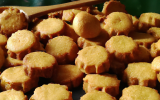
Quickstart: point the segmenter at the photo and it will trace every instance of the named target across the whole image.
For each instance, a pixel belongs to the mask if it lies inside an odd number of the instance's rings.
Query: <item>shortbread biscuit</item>
[[[127,87],[122,90],[122,95],[119,100],[160,100],[160,96],[157,90],[156,90],[152,88],[139,85],[133,85],[128,87]]]
[[[152,27],[148,29],[147,32],[149,34],[156,38],[156,40],[159,40],[160,38],[160,28],[158,27]]]
[[[120,80],[117,79],[116,75],[109,74],[105,73],[107,74],[90,74],[86,75],[86,77],[82,80],[84,81],[83,84],[83,89],[86,93],[96,90],[100,91],[105,92],[115,97],[119,94],[119,90]]]
[[[105,2],[103,6],[102,13],[104,13],[106,16],[113,12],[122,12],[126,13],[127,11],[125,9],[125,5],[123,4],[119,1],[110,0],[110,1]]]
[[[128,36],[132,38],[133,38],[133,39],[138,45],[142,45],[147,48],[150,48],[152,43],[154,43],[156,41],[155,37],[154,37],[151,35],[147,33],[137,32],[132,32],[131,34],[130,32]]]
[[[45,19],[38,24],[35,28],[36,32],[35,34],[39,37],[40,37],[40,39],[43,43],[47,43],[48,40],[54,38],[52,37],[58,36],[63,34],[65,29],[65,24],[61,19],[53,18],[47,18],[49,19]]]
[[[131,18],[125,13],[121,12],[112,12],[112,13],[108,15],[106,19],[104,21],[105,25],[104,28],[108,33],[110,37],[117,35],[124,35],[128,36],[128,34],[132,31],[133,25]]]
[[[150,53],[151,53],[151,57],[154,58],[158,56],[160,56],[160,40],[159,40],[156,42],[151,44]]]
[[[78,69],[78,67],[74,65],[58,65],[56,69],[56,71],[53,75],[51,79],[51,80],[53,83],[57,83],[62,85],[66,85],[69,89],[72,89],[77,87],[80,86],[83,81],[84,73]]]
[[[64,85],[54,84],[48,84],[46,85],[42,85],[41,87],[37,87],[34,92],[35,93],[31,96],[30,100],[73,100],[72,97],[72,92],[68,91],[68,87]]]
[[[137,45],[131,37],[127,37],[127,36],[122,35],[120,36],[114,36],[109,39],[106,43],[105,45],[106,49],[111,55],[112,57],[118,60],[126,63],[133,62],[138,51],[138,43]]]
[[[87,93],[80,97],[80,100],[117,100],[115,99],[117,98],[113,97],[107,93],[99,91],[95,91],[97,90]]]
[[[151,65],[150,63],[142,62],[138,62],[136,63],[129,63],[127,67],[124,71],[123,76],[123,80],[125,83],[126,81],[128,85],[139,85],[146,86],[154,88],[156,86],[156,82],[157,78],[156,73],[153,69],[152,71]]]
[[[128,14],[128,16],[130,16],[132,20],[133,26],[132,31],[135,31],[133,32],[138,31],[139,19],[135,16]]]
[[[15,66],[19,66],[23,65],[23,61],[21,60],[16,59],[12,58],[9,56],[8,56],[5,61],[4,66],[4,68],[15,67]]]
[[[90,47],[85,47],[85,48],[78,52],[78,56],[75,60],[75,63],[78,68],[83,72],[87,74],[96,73],[100,73],[107,72],[109,69],[110,68],[109,55],[105,49],[104,47],[100,46],[88,46]]]
[[[82,11],[83,12],[78,13],[73,20],[73,27],[76,33],[80,36],[86,38],[93,38],[97,37],[100,33],[101,30],[100,23],[97,18],[90,14],[86,12]]]
[[[23,65],[26,75],[28,75],[30,77],[38,77],[51,78],[52,75],[56,66],[57,66],[57,62],[54,56],[51,55],[47,53],[43,52],[33,52],[28,54],[24,57],[23,61]]]
[[[27,18],[26,18],[24,13],[20,12],[21,11],[15,8],[10,8],[5,10],[0,14],[0,27],[1,25],[0,33],[6,35],[7,37],[11,36],[11,34],[19,30],[26,29],[28,28],[28,23]]]
[[[101,32],[100,35],[94,38],[88,39],[81,37],[78,38],[77,43],[80,48],[84,48],[89,46],[93,46],[97,45],[102,46],[104,47],[107,40],[109,40],[109,35],[107,33]]]
[[[50,39],[46,46],[45,51],[46,49],[46,52],[54,56],[56,59],[59,65],[60,64],[68,64],[73,63],[76,57],[77,57],[77,53],[79,50],[78,46],[77,45],[73,40],[73,39],[67,36],[59,36],[57,37],[56,37],[52,39]]]
[[[159,73],[160,71],[160,65],[159,67],[160,61],[160,56],[156,56],[158,57],[155,57],[151,63],[151,68],[155,71],[157,72],[155,73]]]
[[[7,55],[7,50],[5,46],[6,46],[8,38],[7,40],[7,37],[4,35],[0,34],[0,45],[4,52],[5,56]]]
[[[147,32],[148,29],[152,27],[160,27],[160,14],[156,13],[153,13],[150,12],[146,13],[142,13],[139,18],[139,30],[145,32]]]
[[[10,57],[15,58],[21,60],[23,59],[25,55],[31,52],[39,50],[43,50],[43,48],[41,44],[36,38],[32,32],[28,30],[18,30],[17,32],[13,33],[11,37],[9,38],[7,42],[7,46],[8,52],[7,52]]]
[[[0,93],[0,100],[28,100],[28,97],[21,91],[17,91],[13,89],[11,90],[4,91]]]
[[[38,86],[38,82],[39,78],[34,77],[32,78],[28,77],[25,73],[23,67],[24,66],[15,66],[17,67],[12,67],[5,70],[4,70],[0,76],[1,83],[0,86],[1,90],[6,91],[4,90],[9,90],[13,89],[16,90],[20,90],[24,92],[25,93],[29,91],[33,88],[37,87]]]

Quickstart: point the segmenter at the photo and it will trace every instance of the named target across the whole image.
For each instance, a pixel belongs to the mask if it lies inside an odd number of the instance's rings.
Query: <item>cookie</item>
[[[105,2],[103,6],[102,13],[104,13],[106,16],[113,12],[122,12],[126,13],[127,11],[125,9],[125,5],[123,4],[119,1],[110,0],[110,1]]]
[[[128,87],[127,87],[122,90],[122,95],[119,100],[144,100],[142,99],[149,100],[159,100],[160,99],[160,95],[159,95],[158,91],[152,88],[139,85],[133,85]]]
[[[111,56],[113,58],[118,60],[119,61],[126,63],[133,62],[137,53],[138,53],[138,44],[136,44],[134,40],[130,37],[124,36],[126,35],[122,35],[120,36],[113,36],[106,42],[105,47],[107,51]]]
[[[110,68],[109,55],[105,49],[104,47],[100,46],[88,46],[90,47],[86,47],[79,51],[78,54],[77,58],[75,59],[75,63],[78,68],[83,72],[87,74],[100,73],[107,72],[109,69]]]
[[[78,67],[74,65],[58,65],[56,69],[56,71],[53,75],[51,79],[51,82],[63,85],[65,85],[70,89],[76,88],[76,87],[80,86],[83,81],[84,73],[78,69]]]
[[[90,14],[86,12],[82,11],[81,12],[77,14],[73,20],[73,27],[76,33],[80,36],[86,38],[93,38],[97,37],[100,33],[101,30],[100,23],[97,18]]]
[[[21,60],[23,59],[26,54],[30,53],[30,52],[43,50],[43,48],[41,44],[36,38],[32,32],[28,30],[18,30],[17,32],[13,33],[11,37],[10,36],[7,42],[7,46],[6,46],[8,50],[8,52],[7,52],[10,57],[15,58]]]
[[[8,56],[5,61],[4,66],[6,68],[12,67],[19,66],[23,65],[23,61],[21,60],[16,59],[12,58],[9,56]]]
[[[155,71],[157,72],[155,73],[159,73],[160,72],[160,68],[159,64],[160,60],[160,56],[158,56],[154,58],[151,63],[151,68]]]
[[[88,93],[87,93],[80,97],[80,100],[107,100],[105,99],[110,100],[117,100],[115,99],[117,98],[113,97],[107,93],[99,91],[93,91]]]
[[[47,43],[48,40],[54,38],[52,37],[58,36],[63,34],[65,29],[65,24],[61,19],[55,18],[47,18],[49,19],[45,19],[38,24],[37,25],[36,27],[35,25],[36,34],[35,32],[36,36],[40,37],[40,39],[43,43]]]
[[[4,91],[0,93],[0,100],[16,100],[14,99],[19,100],[28,100],[28,98],[22,91],[18,91],[11,89],[13,90],[10,90]]]
[[[54,71],[54,69],[57,65],[57,61],[56,61],[55,57],[47,53],[43,52],[33,52],[28,54],[24,57],[23,62],[23,64],[24,70],[27,76],[28,75],[30,77],[38,77],[51,78],[52,75]]]
[[[68,90],[67,86],[63,85],[55,84],[51,84],[52,83],[45,85],[45,84],[40,87],[38,87],[34,90],[34,94],[31,96],[30,100],[73,100],[72,97],[72,92],[68,91]]]
[[[52,39],[50,39],[45,48],[46,52],[54,56],[56,59],[59,65],[60,64],[69,64],[73,63],[76,57],[77,57],[77,53],[79,50],[78,46],[77,45],[73,40],[73,39],[67,36],[59,36],[57,37],[56,37]]]
[[[156,82],[157,78],[156,73],[153,69],[152,71],[151,64],[151,63],[142,62],[138,62],[136,63],[129,63],[127,67],[124,71],[122,80],[128,84],[129,85],[139,85],[146,86],[154,88],[156,86]]]
[[[104,21],[105,25],[104,28],[108,33],[110,37],[117,35],[124,35],[128,36],[128,34],[132,31],[133,25],[131,18],[125,13],[121,12],[114,12],[110,13]]]
[[[106,74],[87,74],[86,77],[82,80],[84,81],[83,84],[83,90],[87,93],[91,92],[92,91],[96,90],[100,91],[105,92],[115,97],[119,94],[119,90],[120,80],[117,79],[116,75],[109,74],[105,73]]]
[[[156,40],[159,40],[160,38],[160,28],[158,27],[152,27],[148,29],[147,32],[149,34],[156,38]]]
[[[151,57],[154,58],[158,56],[160,56],[160,45],[159,47],[160,43],[160,40],[159,40],[156,42],[151,44],[150,53],[151,53]]]
[[[139,18],[139,30],[145,32],[147,32],[148,29],[152,27],[160,27],[160,14],[156,13],[149,12],[147,13],[142,13]]]
[[[15,8],[11,8],[4,10],[0,15],[0,27],[1,25],[0,33],[6,35],[8,37],[10,37],[12,33],[14,33],[19,30],[26,29],[28,28],[28,23],[27,18],[26,18],[24,13],[20,12],[21,11]]]
[[[12,67],[5,70],[1,73],[0,78],[1,82],[0,86],[1,90],[6,91],[4,90],[9,90],[13,89],[16,90],[20,90],[24,92],[25,93],[29,91],[33,88],[37,87],[38,86],[38,82],[39,78],[35,77],[31,78],[26,75],[24,71],[23,66],[15,66],[17,67]]]

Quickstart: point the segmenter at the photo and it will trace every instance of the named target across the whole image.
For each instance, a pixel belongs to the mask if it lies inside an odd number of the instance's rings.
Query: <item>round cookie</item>
[[[23,61],[23,65],[26,75],[28,75],[30,77],[38,77],[51,78],[55,68],[56,65],[57,67],[57,62],[54,56],[51,55],[47,53],[43,52],[33,52],[28,54],[24,57]]]
[[[41,87],[37,87],[34,92],[35,93],[31,96],[30,100],[73,100],[72,97],[72,92],[68,91],[68,87],[64,85],[54,84],[48,84],[46,85],[42,85]]]
[[[75,60],[75,63],[78,68],[83,72],[87,74],[96,73],[100,73],[107,72],[109,69],[110,68],[109,55],[107,52],[104,47],[100,46],[88,46],[90,47],[86,47],[81,50],[78,52],[78,56]]]
[[[158,27],[152,27],[148,29],[147,32],[149,34],[156,38],[156,40],[159,40],[160,38],[160,28]]]
[[[159,67],[160,61],[160,56],[156,56],[158,57],[155,57],[151,63],[151,68],[158,73],[160,72],[160,65]]]
[[[130,32],[128,36],[132,38],[138,45],[142,45],[147,48],[150,48],[152,43],[154,43],[156,41],[155,37],[154,37],[151,35],[146,33],[138,32],[132,32],[131,34]]]
[[[159,40],[156,42],[151,44],[150,53],[152,58],[154,58],[158,56],[160,56],[160,40]]]
[[[65,27],[65,23],[60,19],[56,18],[47,18],[49,19],[45,19],[35,26],[36,33],[35,33],[39,38],[40,36],[40,40],[41,40],[46,43],[48,43],[44,41],[49,41],[47,40],[51,39],[56,36],[62,35],[64,32]]]
[[[102,14],[103,12],[106,16],[113,12],[122,12],[126,13],[125,6],[124,4],[123,4],[119,1],[110,0],[110,1],[104,3],[102,11]]]
[[[134,85],[130,86],[126,88],[125,87],[122,91],[122,95],[119,100],[159,100],[160,98],[160,96],[157,90],[153,89],[152,88],[139,85]]]
[[[4,91],[0,93],[0,100],[28,100],[28,97],[25,95],[24,94],[22,91],[18,91],[11,89],[13,90],[10,90]]]
[[[7,37],[11,36],[11,34],[19,30],[26,29],[28,28],[28,23],[27,18],[26,18],[24,13],[20,12],[21,11],[15,8],[11,8],[4,10],[0,15],[0,24],[1,30],[0,28],[0,33],[6,35]]]
[[[82,11],[83,12],[78,13],[73,20],[73,27],[76,33],[80,36],[84,38],[92,38],[97,37],[100,33],[101,30],[100,23],[97,18],[90,14],[86,12]]]
[[[115,97],[119,94],[119,90],[120,80],[117,79],[116,75],[111,75],[113,74],[104,73],[106,74],[87,74],[85,78],[82,80],[84,81],[83,84],[83,90],[87,93],[91,92],[92,91],[96,90],[100,91],[105,92]]]
[[[4,68],[15,67],[15,66],[19,66],[23,65],[23,61],[21,60],[16,59],[12,58],[9,56],[8,56],[5,61],[4,66]]]
[[[128,84],[129,85],[139,85],[146,86],[154,88],[156,86],[156,82],[157,78],[156,73],[153,69],[152,71],[151,64],[149,63],[143,62],[139,62],[137,63],[129,63],[127,67],[124,71],[122,80]]]
[[[17,67],[12,67],[5,70],[1,73],[0,78],[1,81],[0,86],[1,90],[6,91],[4,90],[9,90],[13,89],[16,90],[20,90],[24,92],[25,93],[29,91],[33,88],[38,86],[38,82],[39,78],[34,77],[32,78],[28,77],[25,73],[23,67],[24,66],[15,66]]]
[[[76,87],[80,86],[83,81],[84,73],[79,70],[77,66],[73,65],[59,65],[56,67],[56,71],[53,75],[51,79],[51,82],[56,83],[63,85],[65,85],[70,89],[76,88]]]
[[[38,50],[43,50],[43,48],[39,41],[36,38],[32,32],[28,30],[18,30],[17,32],[13,33],[11,37],[10,36],[7,42],[7,46],[8,52],[7,52],[10,57],[15,58],[21,60],[23,59],[25,55],[31,52]]]
[[[50,39],[46,46],[45,51],[46,49],[46,52],[54,56],[56,59],[59,65],[60,64],[68,64],[73,63],[76,57],[77,57],[77,52],[78,54],[79,49],[77,45],[73,40],[73,39],[67,36],[59,36],[57,37],[56,37],[52,39]]]
[[[8,40],[6,36],[1,34],[0,35],[0,45],[3,50],[6,56],[7,54],[7,49],[5,47],[7,43],[7,39]]]
[[[127,37],[127,36],[122,35],[120,36],[114,36],[109,39],[106,43],[105,45],[106,49],[106,50],[112,55],[110,56],[118,60],[126,63],[131,62],[133,62],[135,59],[135,57],[138,52],[138,46],[131,37]]]
[[[95,91],[97,90],[87,93],[80,97],[80,100],[117,100],[115,99],[117,98],[113,97],[107,93],[99,91]]]
[[[128,36],[128,34],[132,31],[133,25],[131,18],[126,14],[122,12],[112,12],[112,13],[108,15],[106,19],[104,20],[105,26],[104,24],[104,28],[108,33],[110,37],[117,35],[124,35]]]
[[[151,12],[147,13],[142,13],[139,18],[139,30],[145,32],[147,32],[148,29],[152,27],[160,27],[160,14],[156,13],[152,13]]]

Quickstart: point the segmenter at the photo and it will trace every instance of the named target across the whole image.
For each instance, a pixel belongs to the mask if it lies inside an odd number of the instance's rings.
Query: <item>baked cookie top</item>
[[[11,37],[8,39],[7,44],[7,49],[8,49],[13,52],[16,53],[21,52],[32,47],[36,41],[36,39],[34,35],[31,31],[25,30],[18,30],[17,32],[13,33]]]
[[[119,100],[127,100],[125,99],[134,100],[159,100],[160,99],[159,92],[158,94],[157,90],[147,87],[138,85],[132,85],[128,87],[123,89],[122,94],[122,95]]]
[[[158,27],[151,27],[151,29],[150,27],[148,31],[147,29],[147,33],[151,35],[157,39],[158,41],[160,38],[160,28]]]
[[[7,42],[7,37],[4,35],[0,34],[0,45],[5,45]]]
[[[47,53],[43,52],[32,52],[28,54],[24,57],[23,61],[23,65],[28,66],[26,67],[30,67],[37,68],[35,67],[39,68],[52,67],[50,66],[54,67],[52,66],[56,63],[56,59],[51,55]]]
[[[27,18],[26,18],[24,13],[20,12],[18,9],[11,8],[4,10],[0,15],[0,23],[1,27],[0,32],[1,33],[9,37],[11,34],[19,30],[26,29],[27,29],[28,25],[28,23]]]
[[[80,36],[86,38],[93,38],[98,36],[101,30],[100,25],[100,23],[97,18],[90,14],[84,11],[82,11],[78,13],[73,20],[73,27],[76,33]]]
[[[24,94],[22,91],[18,91],[11,89],[13,90],[10,90],[4,91],[0,93],[0,100],[28,100],[28,97],[25,95]]]
[[[81,97],[80,96],[80,100],[107,100],[105,99],[110,100],[117,100],[115,99],[117,98],[113,97],[107,93],[100,91],[95,91],[97,90],[90,92],[89,92],[84,95]]]
[[[159,63],[160,65],[160,56],[156,56],[158,57],[155,57],[151,63],[151,67],[154,71],[159,72],[160,72],[160,68]]]
[[[31,96],[30,100],[73,100],[72,97],[72,92],[68,91],[68,90],[67,86],[63,85],[55,84],[49,84],[45,85],[40,86],[42,87],[37,87],[34,92],[35,93]]]

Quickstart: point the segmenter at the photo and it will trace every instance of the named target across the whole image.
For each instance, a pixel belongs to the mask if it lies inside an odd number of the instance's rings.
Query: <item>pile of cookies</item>
[[[0,67],[1,71],[0,78],[0,100],[7,100],[11,99],[18,100],[73,100],[72,95],[72,90],[82,86],[85,94],[78,98],[81,100],[160,100],[159,88],[160,84],[160,33],[160,14],[150,12],[141,14],[139,18],[138,18],[127,13],[125,6],[118,1],[112,0],[104,3],[102,11],[98,11],[97,7],[90,6],[48,13],[48,15],[36,18],[29,23],[27,21],[24,14],[15,8],[10,8],[3,11],[0,15]],[[39,85],[40,78],[47,80],[46,84]],[[34,89],[34,92],[29,98],[26,94]]]

